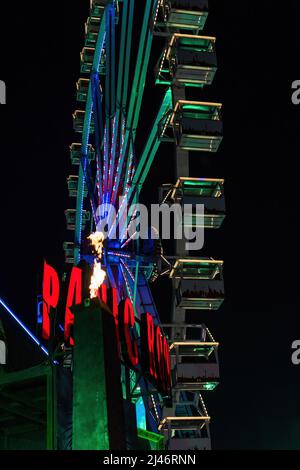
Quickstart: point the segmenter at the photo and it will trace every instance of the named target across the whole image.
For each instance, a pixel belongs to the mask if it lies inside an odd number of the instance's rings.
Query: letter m
[[[166,204],[151,204],[151,225],[157,229],[157,231],[161,233],[162,239],[169,240],[171,237],[171,213],[175,214],[174,215],[174,239],[182,239],[182,209],[180,204],[173,204],[170,206]],[[162,221],[161,230],[160,232],[160,213]]]

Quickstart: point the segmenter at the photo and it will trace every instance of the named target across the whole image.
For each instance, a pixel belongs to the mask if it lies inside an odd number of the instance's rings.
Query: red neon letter
[[[80,304],[82,301],[82,269],[75,267],[72,268],[72,270],[68,290],[66,307],[65,316],[65,330],[64,334],[66,340],[70,338],[71,331],[71,327],[74,323],[74,315],[69,308],[76,304]],[[75,343],[71,337],[70,344],[72,345]]]
[[[165,371],[166,385],[166,390],[164,390],[168,393],[170,393],[171,387],[171,372],[170,355],[170,351],[168,342],[166,337],[164,337],[163,340],[164,361],[165,365],[164,367]]]
[[[49,316],[51,313],[51,307],[56,308],[58,303],[59,297],[59,280],[58,275],[54,268],[48,265],[45,260],[44,265],[43,288],[43,314],[42,335],[44,339],[49,339],[50,335],[50,321]]]
[[[154,345],[155,335],[153,318],[150,313],[146,313],[145,317],[146,321],[146,335],[147,343],[148,355],[148,359],[147,361],[149,369],[149,373],[155,380],[157,379],[157,375],[155,358],[155,354]]]
[[[164,347],[163,336],[161,332],[161,330],[159,326],[158,325],[155,329],[155,340],[156,358],[158,366],[158,372],[159,384],[164,392],[165,389],[165,372],[164,351]]]
[[[119,316],[118,303],[118,292],[116,288],[112,288],[109,290],[108,299],[108,304],[110,308],[113,315],[115,324],[118,353],[118,354],[120,358],[120,345],[119,324],[119,319],[118,314]],[[133,323],[134,321],[134,313],[133,315]]]
[[[103,283],[103,285],[102,283],[99,290],[98,291],[98,295],[97,293],[99,300],[103,300],[103,303],[107,304],[107,285]]]
[[[135,323],[134,311],[133,306],[130,299],[126,298],[123,304],[122,303],[123,311],[124,333],[126,345],[127,353],[130,363],[134,368],[138,363],[138,348],[136,339],[132,340],[130,332],[131,328],[133,328]]]

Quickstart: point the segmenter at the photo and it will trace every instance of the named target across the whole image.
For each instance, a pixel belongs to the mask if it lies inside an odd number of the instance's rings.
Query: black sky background
[[[218,389],[205,397],[212,420],[213,446],[218,449],[300,449],[300,368],[291,364],[291,342],[300,337],[298,248],[299,166],[300,108],[291,104],[291,82],[300,78],[300,5],[298,0],[287,0],[282,8],[273,1],[240,1],[210,0],[210,17],[204,33],[217,36],[219,69],[213,87],[192,96],[224,103],[224,141],[217,155],[191,155],[191,175],[202,177],[226,177],[227,218],[222,229],[206,236],[205,254],[225,260],[226,301],[219,311],[206,314],[197,313],[195,320],[207,323],[219,343],[222,379]],[[79,53],[83,45],[84,22],[88,14],[88,1],[53,1],[45,5],[33,0],[29,3],[8,2],[0,7],[1,46],[0,77],[7,85],[7,106],[0,106],[0,146],[1,168],[0,200],[1,212],[1,240],[0,295],[34,331],[36,314],[35,303],[44,258],[62,269],[64,256],[61,246],[66,237],[64,210],[68,207],[66,179],[71,170],[68,147],[74,140],[71,115],[76,108],[75,83],[79,75]],[[172,148],[164,143],[160,148],[146,184],[142,199],[149,203],[157,201],[157,187],[162,183],[174,181]],[[155,38],[142,113],[143,130],[139,129],[137,149],[145,137],[164,91],[154,87],[152,70],[160,50],[161,41]],[[170,309],[165,280],[153,287],[161,317],[167,317]]]

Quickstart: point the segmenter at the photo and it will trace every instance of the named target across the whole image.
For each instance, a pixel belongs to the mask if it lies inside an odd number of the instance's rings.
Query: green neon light
[[[183,84],[187,87],[200,88],[204,88],[204,84],[203,83],[187,82],[184,80],[180,80],[181,83],[185,83]],[[171,85],[171,80],[166,80],[156,79],[155,84],[158,85]]]
[[[185,181],[183,182],[184,186],[205,186],[214,187],[218,185],[219,183],[220,182],[216,182],[204,180],[199,180],[197,181]]]
[[[141,439],[147,440],[151,446],[151,450],[163,450],[165,449],[164,442],[164,436],[159,434],[154,433],[143,429],[138,429],[138,437]]]
[[[156,153],[160,144],[160,139],[158,135],[158,127],[161,120],[167,111],[171,108],[172,102],[172,92],[170,88],[166,92],[165,96],[152,128],[152,129],[142,154],[135,173],[133,183],[130,189],[128,196],[129,201],[138,187],[140,192],[144,182],[148,174],[150,168],[152,164]]]
[[[218,384],[215,382],[207,382],[209,383],[205,383],[203,388],[205,389],[203,390],[214,390]]]
[[[201,347],[197,347],[193,348],[193,352],[204,352],[206,353],[208,349],[209,349],[209,351],[210,355],[213,350],[214,349],[209,346],[203,346]]]
[[[186,268],[193,267],[201,269],[202,268],[207,268],[213,270],[214,270],[218,263],[214,263],[213,267],[212,268],[212,264],[205,261],[199,260],[198,262],[194,261],[190,262],[183,261],[182,266],[183,264],[183,268]]]
[[[182,38],[179,38],[179,46],[180,48],[187,47],[191,50],[206,51],[210,47],[212,47],[214,41],[205,39]]]
[[[145,9],[142,28],[140,36],[139,46],[131,95],[129,104],[123,148],[120,157],[120,165],[123,166],[132,129],[136,128],[139,117],[143,94],[145,82],[143,79],[146,73],[150,56],[150,53],[152,41],[152,32],[148,26],[151,14],[151,8],[152,2],[147,2]],[[119,172],[116,179],[115,184],[117,188],[120,182],[121,172]],[[127,160],[125,174],[128,174],[128,168],[129,160]],[[135,131],[132,136],[132,144],[134,144],[135,136]],[[112,202],[115,202],[117,191]]]
[[[155,83],[156,84],[166,85],[170,85],[171,83],[171,81],[164,80],[158,79],[157,79]]]
[[[182,109],[185,110],[195,110],[200,111],[213,112],[215,108],[214,106],[195,105],[188,104],[184,104],[183,106],[182,104]]]
[[[139,430],[142,430],[146,431],[147,429],[146,416],[146,412],[144,404],[143,399],[141,396],[137,401],[136,404],[136,411],[137,425]]]
[[[204,83],[187,82],[186,82],[185,81],[185,86],[188,87],[200,88],[204,88]]]

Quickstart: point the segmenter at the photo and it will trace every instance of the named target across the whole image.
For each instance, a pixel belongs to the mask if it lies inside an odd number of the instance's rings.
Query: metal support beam
[[[78,191],[76,207],[75,235],[74,252],[74,265],[78,264],[80,260],[81,232],[82,230],[82,216],[84,193],[85,176],[84,169],[80,164],[78,179]],[[88,155],[88,146],[93,105],[92,92],[92,84],[90,79],[86,105],[82,143],[81,154],[84,156]],[[92,71],[92,74],[98,74],[99,66],[100,61],[104,45],[105,37],[105,28],[106,8],[104,14],[101,20],[100,28],[95,49]],[[88,158],[87,160],[87,165],[89,165]]]

